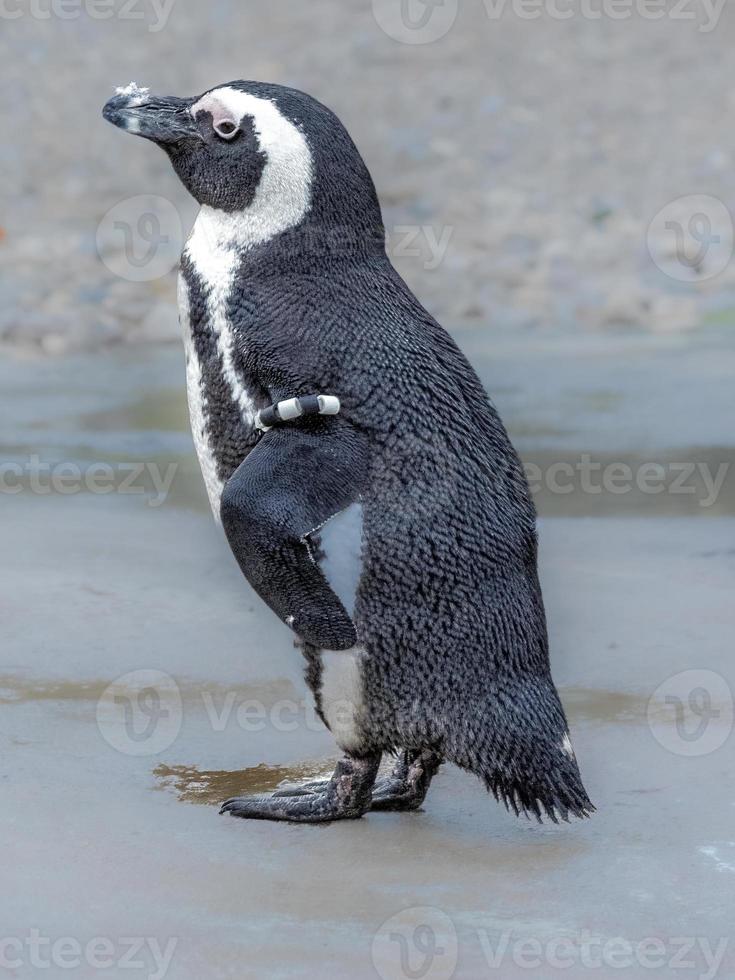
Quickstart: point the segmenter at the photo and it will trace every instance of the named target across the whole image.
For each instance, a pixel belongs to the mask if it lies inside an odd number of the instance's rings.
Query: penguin
[[[551,676],[546,622],[537,569],[536,515],[521,463],[482,384],[458,346],[415,297],[386,256],[383,218],[373,181],[357,148],[336,115],[314,98],[293,88],[253,81],[233,81],[191,98],[158,97],[133,83],[117,90],[102,111],[109,123],[159,145],[201,208],[180,260],[179,300],[192,431],[209,499],[240,568],[253,589],[297,636],[317,710],[343,754],[331,778],[227,800],[220,811],[237,817],[308,823],[353,819],[375,810],[412,811],[422,806],[432,778],[446,760],[479,777],[495,798],[517,814],[555,821],[587,816],[594,810],[582,782],[563,709]],[[392,771],[378,775],[383,755],[392,760]]]

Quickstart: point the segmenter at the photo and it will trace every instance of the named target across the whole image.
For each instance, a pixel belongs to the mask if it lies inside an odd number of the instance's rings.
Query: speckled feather
[[[546,624],[538,577],[535,514],[520,461],[476,374],[449,336],[421,306],[386,258],[380,209],[369,173],[344,128],[330,111],[303,93],[258,83],[231,83],[274,103],[305,134],[314,161],[311,206],[298,226],[240,254],[226,313],[236,338],[234,365],[257,406],[316,391],[337,393],[343,405],[339,419],[305,419],[291,424],[326,439],[347,423],[369,440],[369,475],[363,491],[363,571],[353,618],[364,653],[361,752],[429,747],[477,776],[510,809],[553,819],[587,815],[592,809],[569,745],[567,723],[550,674]],[[221,356],[206,329],[206,292],[186,258],[181,271],[188,285],[192,331],[206,391],[207,426],[221,481],[226,482],[260,437],[243,419],[222,376]],[[321,668],[318,651],[306,645],[307,679],[318,700]],[[242,188],[232,198],[231,209],[243,206]]]

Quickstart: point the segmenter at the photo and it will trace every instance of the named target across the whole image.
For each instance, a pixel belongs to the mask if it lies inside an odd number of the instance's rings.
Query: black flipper
[[[221,501],[221,519],[228,541],[244,575],[270,608],[305,641],[321,649],[342,650],[356,645],[356,629],[343,605],[312,558],[306,536],[358,499],[366,481],[368,466],[368,438],[342,419],[325,420],[313,420],[268,431],[225,485]]]

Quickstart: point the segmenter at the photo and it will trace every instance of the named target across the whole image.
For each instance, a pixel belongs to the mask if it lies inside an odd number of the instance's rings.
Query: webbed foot
[[[381,811],[409,811],[419,809],[424,802],[430,783],[443,761],[441,756],[430,750],[403,750],[392,772],[386,776],[376,781],[373,787],[371,809]]]
[[[388,775],[378,778],[372,786],[372,795],[369,809],[380,811],[409,811],[419,809],[423,803],[431,781],[443,761],[441,756],[430,750],[405,750],[401,752],[394,768]],[[284,799],[305,799],[323,794],[328,788],[330,780],[315,780],[299,784],[288,785],[274,793],[273,797]]]
[[[358,819],[370,808],[372,787],[379,767],[380,753],[362,758],[346,757],[339,762],[330,780],[318,783],[319,790],[296,787],[292,790],[283,790],[274,793],[231,798],[223,804],[219,813],[228,813],[239,818],[311,823],[319,823],[342,819]]]

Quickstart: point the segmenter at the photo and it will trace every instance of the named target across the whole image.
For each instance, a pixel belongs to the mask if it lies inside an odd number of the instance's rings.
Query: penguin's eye
[[[232,120],[221,120],[214,124],[214,131],[219,137],[225,140],[231,140],[238,134],[238,127]]]

